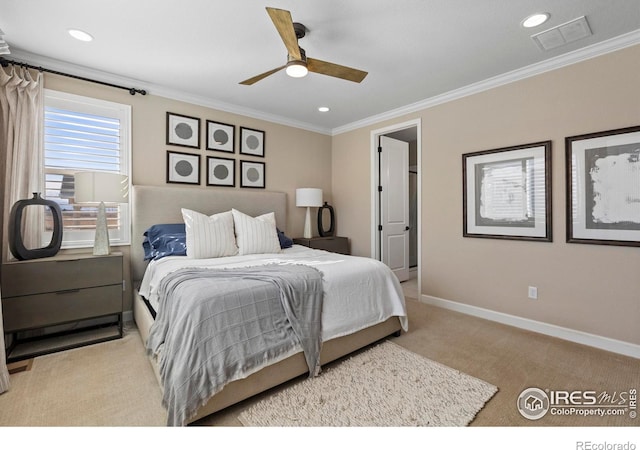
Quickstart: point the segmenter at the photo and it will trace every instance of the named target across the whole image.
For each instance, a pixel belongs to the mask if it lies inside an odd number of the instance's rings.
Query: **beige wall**
[[[205,163],[207,154],[266,162],[266,190],[286,192],[288,196],[288,221],[285,232],[292,237],[301,236],[304,226],[305,209],[295,207],[295,189],[301,187],[315,187],[323,189],[324,199],[331,202],[331,136],[229,113],[153,95],[142,96],[138,95],[132,96],[126,91],[54,75],[45,74],[45,88],[132,105],[132,184],[166,185],[166,153],[168,149],[201,155],[201,189],[239,189],[239,162],[236,162],[236,188],[206,187]],[[166,145],[166,111],[197,117],[201,119],[201,150],[189,149],[182,147]],[[214,152],[205,150],[205,124],[207,119],[236,125],[236,153],[232,156],[227,153]],[[265,131],[265,158],[247,157],[238,153],[238,138],[240,125]],[[125,253],[127,278],[131,287],[130,265],[128,261],[129,247],[113,249]],[[131,289],[125,296],[125,311],[131,309]]]
[[[422,125],[422,243],[421,270],[422,294],[433,296],[640,345],[640,249],[636,247],[566,244],[565,238],[564,137],[630,126],[640,125],[640,46],[636,46],[470,96],[389,121],[334,136],[332,153],[333,192],[338,219],[338,234],[351,237],[353,253],[370,256],[370,140],[371,131],[420,117]],[[540,141],[552,139],[553,243],[462,238],[462,181],[461,154]],[[527,286],[538,286],[538,301],[527,299]]]

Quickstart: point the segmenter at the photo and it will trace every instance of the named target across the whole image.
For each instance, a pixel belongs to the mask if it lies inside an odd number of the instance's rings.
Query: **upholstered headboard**
[[[208,189],[191,187],[151,186],[133,185],[132,190],[132,232],[131,265],[134,283],[142,279],[147,263],[144,259],[142,244],[144,238],[143,233],[152,225],[162,223],[183,223],[181,208],[186,208],[209,215],[230,210],[234,208],[247,214],[254,216],[274,211],[277,225],[282,231],[286,231],[287,218],[286,214],[287,202],[287,194],[282,192],[244,190]]]

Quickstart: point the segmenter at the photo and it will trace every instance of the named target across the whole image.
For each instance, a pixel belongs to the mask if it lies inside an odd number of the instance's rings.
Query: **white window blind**
[[[45,90],[44,133],[44,166],[46,198],[57,202],[61,207],[63,219],[63,248],[82,247],[93,246],[97,213],[97,205],[77,204],[74,199],[75,195],[74,173],[82,171],[102,171],[130,176],[130,106],[48,90]],[[112,204],[106,206],[110,243],[115,245],[130,244],[129,204]],[[45,218],[43,243],[49,243],[52,231],[50,212]]]

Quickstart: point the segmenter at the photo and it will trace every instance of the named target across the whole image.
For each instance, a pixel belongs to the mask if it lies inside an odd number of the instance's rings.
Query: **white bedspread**
[[[398,316],[404,331],[408,331],[408,324],[404,296],[398,279],[386,265],[374,259],[343,255],[295,245],[279,253],[225,257],[210,259],[190,259],[183,256],[166,257],[156,261],[151,261],[146,270],[139,292],[154,308],[158,307],[157,289],[161,279],[167,274],[182,268],[195,267],[227,268],[257,266],[268,264],[301,264],[315,267],[322,272],[325,296],[322,317],[322,337],[323,341],[350,334],[384,321],[393,316]]]

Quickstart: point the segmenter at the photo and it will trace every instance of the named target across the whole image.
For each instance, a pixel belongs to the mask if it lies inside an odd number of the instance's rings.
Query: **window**
[[[61,207],[63,219],[63,248],[86,247],[93,246],[98,205],[76,204],[74,200],[74,173],[82,171],[100,171],[130,175],[130,136],[131,110],[130,106],[45,89],[44,134],[44,169],[46,198],[57,202]],[[130,217],[128,204],[113,204],[106,207],[110,241],[111,245],[130,244]],[[43,240],[45,245],[50,241],[52,232],[50,211],[45,217]]]

